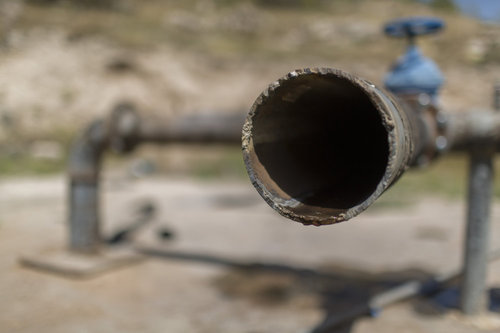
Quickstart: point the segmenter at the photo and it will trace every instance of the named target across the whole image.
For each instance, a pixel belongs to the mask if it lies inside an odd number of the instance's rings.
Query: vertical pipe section
[[[72,181],[70,185],[70,225],[69,230],[70,234],[69,247],[71,251],[85,253],[94,253],[98,251],[101,238],[99,224],[99,187],[97,182],[86,182]]]
[[[469,151],[470,164],[468,190],[468,205],[466,229],[464,261],[464,274],[461,289],[461,308],[464,313],[468,315],[475,315],[486,310],[488,306],[488,301],[486,293],[487,289],[486,285],[488,258],[489,232],[490,226],[490,209],[492,197],[493,171],[494,144],[492,143],[481,148],[477,147]],[[500,90],[497,83],[494,90],[494,107],[498,113],[500,107]]]
[[[461,290],[462,294],[461,305],[462,311],[468,315],[474,315],[484,311],[487,305],[486,294],[486,283],[488,247],[488,242],[490,223],[490,206],[492,193],[493,171],[492,162],[493,150],[487,149],[481,149],[470,152],[470,163],[468,193],[468,205],[466,231],[464,262],[464,273]]]
[[[99,175],[101,164],[102,153],[107,143],[107,128],[104,121],[97,121],[89,126],[82,136],[77,139],[72,148],[69,158],[68,172],[70,181],[69,186],[69,249],[74,252],[85,253],[93,253],[98,252],[101,240],[99,224],[100,220],[99,215]]]

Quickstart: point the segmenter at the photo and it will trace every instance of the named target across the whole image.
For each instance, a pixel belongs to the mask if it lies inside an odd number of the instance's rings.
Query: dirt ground
[[[154,205],[156,213],[150,223],[135,234],[126,245],[161,249],[163,256],[146,257],[142,262],[87,279],[72,279],[23,267],[18,262],[21,256],[64,248],[66,240],[65,179],[61,176],[47,178],[1,180],[0,185],[0,270],[0,332],[306,332],[323,320],[326,315],[349,310],[372,293],[413,278],[421,279],[456,267],[460,264],[464,211],[464,203],[434,198],[423,199],[405,208],[370,211],[349,222],[327,227],[306,227],[280,217],[263,202],[248,183],[227,181],[221,182],[156,177],[136,180],[121,176],[107,177],[103,188],[103,229],[106,236],[133,222],[136,211],[145,205]],[[418,299],[386,308],[377,319],[361,318],[355,322],[352,332],[496,332],[500,329],[500,316],[494,314],[474,320],[464,320],[455,310],[445,311],[432,301]],[[493,206],[492,248],[497,248],[500,237],[500,203]],[[491,264],[488,283],[492,287],[500,286],[500,264]],[[161,233],[170,237],[157,237]]]

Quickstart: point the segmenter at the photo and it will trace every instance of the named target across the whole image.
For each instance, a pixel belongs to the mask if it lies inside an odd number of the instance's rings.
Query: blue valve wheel
[[[412,38],[416,36],[438,33],[437,32],[444,28],[445,24],[441,19],[430,17],[410,17],[392,21],[388,23],[384,26],[384,33],[390,37],[401,38]]]

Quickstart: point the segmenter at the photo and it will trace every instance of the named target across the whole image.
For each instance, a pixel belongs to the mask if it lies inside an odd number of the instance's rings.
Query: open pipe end
[[[371,83],[338,70],[321,68],[294,71],[270,85],[256,100],[246,120],[243,130],[243,155],[250,178],[257,190],[270,206],[286,217],[304,224],[323,225],[345,221],[367,208],[406,167],[407,161],[398,153],[404,140],[401,122],[394,103]]]

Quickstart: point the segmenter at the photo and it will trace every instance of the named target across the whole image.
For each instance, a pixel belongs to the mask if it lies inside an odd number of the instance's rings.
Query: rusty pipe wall
[[[196,143],[200,144],[209,143],[241,143],[241,129],[245,116],[241,113],[213,114],[195,114],[166,119],[139,116],[132,106],[128,104],[119,104],[108,119],[94,122],[76,140],[70,152],[68,167],[69,183],[69,217],[69,249],[75,252],[86,253],[94,253],[98,251],[102,243],[100,231],[99,196],[99,178],[103,156],[106,151],[114,151],[120,153],[127,153],[133,150],[137,145],[145,143]]]
[[[247,118],[243,131],[243,155],[251,181],[261,195],[273,208],[286,217],[305,224],[323,225],[344,221],[360,213],[370,205],[402,174],[415,159],[418,151],[424,144],[418,134],[419,122],[391,97],[369,82],[340,70],[321,68],[294,71],[270,85],[256,100]]]
[[[490,112],[473,112],[455,115],[439,113],[435,109],[431,116],[423,110],[434,107],[417,102],[418,98],[407,96],[393,97],[369,82],[353,75],[336,69],[319,68],[299,70],[292,72],[273,83],[259,96],[248,114],[243,130],[243,155],[250,178],[257,190],[269,205],[284,216],[304,224],[323,225],[345,221],[359,214],[369,206],[400,177],[405,170],[425,158],[429,160],[439,153],[448,150],[466,150],[493,140],[500,142],[500,116]]]

